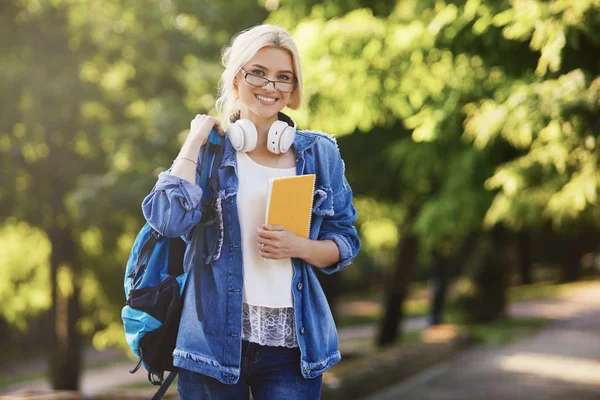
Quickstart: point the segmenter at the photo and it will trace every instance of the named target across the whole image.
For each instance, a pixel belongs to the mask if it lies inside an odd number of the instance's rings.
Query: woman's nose
[[[275,84],[275,82],[274,81],[270,81],[262,88],[265,89],[267,91],[272,92],[276,91]]]

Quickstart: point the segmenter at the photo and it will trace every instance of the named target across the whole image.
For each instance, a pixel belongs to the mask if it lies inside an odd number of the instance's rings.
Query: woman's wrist
[[[197,162],[202,142],[196,139],[189,137],[183,145],[177,157],[176,158],[172,168],[171,173],[192,183],[195,183]]]
[[[335,264],[340,260],[340,256],[339,249],[333,240],[313,240],[302,238],[298,238],[297,251],[298,256],[297,257],[318,268],[325,267]]]
[[[199,153],[201,148],[204,143],[202,140],[196,137],[188,137],[184,143],[179,153],[179,156],[191,158],[195,160],[198,159]]]
[[[310,249],[310,240],[305,238],[299,237],[297,237],[296,252],[296,257],[301,259],[305,259],[309,253]]]

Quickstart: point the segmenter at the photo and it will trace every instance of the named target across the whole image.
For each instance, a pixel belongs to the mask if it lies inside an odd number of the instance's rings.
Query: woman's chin
[[[280,111],[280,107],[268,107],[270,108],[264,107],[259,107],[255,110],[255,114],[259,117],[263,119],[269,119],[275,117],[277,117],[278,112]]]

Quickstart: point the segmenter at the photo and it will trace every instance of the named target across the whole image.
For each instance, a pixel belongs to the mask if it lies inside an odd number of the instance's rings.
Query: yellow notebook
[[[308,238],[312,213],[313,198],[316,174],[304,175],[269,179],[267,198],[266,223],[270,225],[281,225],[291,231],[298,236]]]

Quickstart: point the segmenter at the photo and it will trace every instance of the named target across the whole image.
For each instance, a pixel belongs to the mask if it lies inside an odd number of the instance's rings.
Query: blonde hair
[[[240,108],[238,103],[239,93],[234,84],[234,79],[242,67],[263,47],[271,47],[288,51],[292,58],[293,70],[297,83],[297,87],[292,93],[287,107],[294,110],[299,109],[302,102],[303,83],[298,50],[289,33],[286,29],[274,25],[262,24],[242,31],[235,35],[230,45],[224,48],[222,54],[222,63],[225,68],[222,74],[219,86],[219,97],[216,102],[216,108],[225,124],[239,119]]]

